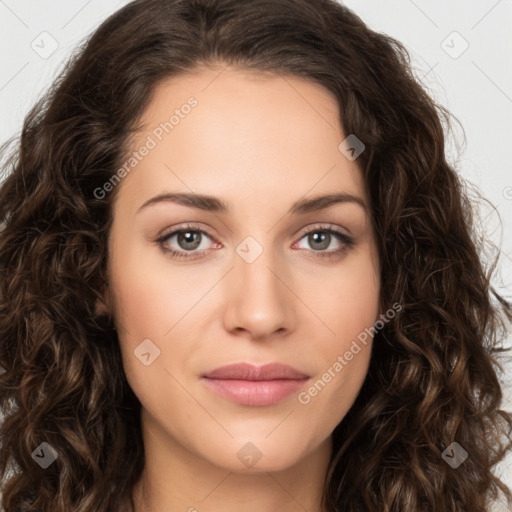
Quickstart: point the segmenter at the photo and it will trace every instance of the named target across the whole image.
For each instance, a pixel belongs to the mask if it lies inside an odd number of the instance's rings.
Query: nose
[[[277,335],[284,336],[295,328],[296,313],[295,306],[297,299],[293,292],[292,276],[283,268],[278,266],[275,259],[269,250],[263,252],[256,260],[250,263],[235,255],[233,269],[228,275],[223,284],[223,291],[225,299],[224,320],[224,326],[227,331],[237,335],[244,334],[254,340],[264,340],[272,338]]]

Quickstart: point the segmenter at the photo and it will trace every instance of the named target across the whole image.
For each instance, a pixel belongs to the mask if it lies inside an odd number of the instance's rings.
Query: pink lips
[[[218,368],[204,375],[203,380],[209,389],[224,397],[241,404],[255,406],[262,406],[274,404],[279,402],[302,387],[309,376],[302,373],[290,366],[276,363],[267,364],[259,367],[246,363],[233,364]]]

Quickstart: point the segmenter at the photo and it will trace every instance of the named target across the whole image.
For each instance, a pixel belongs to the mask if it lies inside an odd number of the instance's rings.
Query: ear
[[[95,313],[97,316],[109,314],[110,310],[110,296],[108,287],[104,287],[102,293],[102,299],[97,299],[95,306]]]

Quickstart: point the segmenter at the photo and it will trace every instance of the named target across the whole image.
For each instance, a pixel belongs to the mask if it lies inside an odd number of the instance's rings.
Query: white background
[[[440,104],[445,105],[462,124],[467,144],[463,145],[462,132],[456,123],[454,137],[447,140],[450,159],[467,181],[479,188],[485,197],[497,208],[497,212],[486,205],[481,212],[493,241],[501,248],[500,271],[494,279],[494,286],[510,300],[512,279],[512,179],[510,150],[512,141],[512,0],[429,0],[349,0],[344,3],[352,9],[373,29],[396,38],[411,52],[416,73],[423,85]],[[50,84],[72,50],[110,14],[128,2],[115,0],[0,0],[0,143],[18,133],[28,109]],[[512,488],[512,460],[508,460],[497,469]],[[503,376],[507,383],[504,408],[512,411],[512,397],[509,380]],[[50,55],[43,54],[52,50],[52,43],[58,47]],[[508,377],[511,373],[511,366],[506,366]]]

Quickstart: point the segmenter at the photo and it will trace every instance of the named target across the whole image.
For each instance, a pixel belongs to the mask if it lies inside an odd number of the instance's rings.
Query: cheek
[[[166,368],[172,368],[171,361],[180,366],[184,364],[183,351],[178,339],[171,338],[172,334],[165,335],[179,320],[183,314],[182,310],[183,296],[179,304],[174,302],[181,292],[176,293],[176,287],[162,278],[159,272],[149,271],[149,267],[145,267],[143,259],[138,258],[136,262],[118,261],[115,269],[111,275],[111,284],[113,291],[115,321],[122,355],[124,372],[131,388],[143,405],[160,403],[156,409],[166,409],[158,400],[165,395],[172,396],[173,382],[166,372]],[[172,397],[172,401],[176,402],[180,397]],[[173,343],[166,343],[172,339]]]
[[[333,354],[341,354],[350,347],[351,341],[368,328],[374,325],[379,315],[380,281],[377,268],[371,251],[364,249],[346,259],[346,263],[341,262],[339,270],[325,275],[321,282],[321,286],[312,287],[310,283],[304,283],[304,293],[309,289],[309,296],[317,309],[319,316],[331,331],[330,342],[325,347],[327,353],[331,359]]]
[[[346,414],[355,400],[366,377],[370,361],[375,325],[379,312],[380,282],[371,252],[362,252],[358,258],[353,258],[337,273],[324,281],[317,303],[320,316],[331,331],[317,346],[319,372],[303,396],[301,403],[309,403],[324,411],[331,417],[331,426],[335,426]]]
[[[180,270],[170,271],[168,262],[162,256],[155,262],[154,251],[149,251],[143,247],[122,247],[118,245],[110,270],[110,281],[113,303],[112,307],[121,348],[125,372],[132,388],[142,401],[146,392],[156,389],[160,380],[167,381],[169,377],[164,368],[186,368],[190,345],[190,337],[187,313],[194,307],[212,284],[198,273],[194,274]],[[139,357],[149,351],[150,355],[146,359],[152,360],[155,354],[154,362],[146,367]]]
[[[299,410],[302,414],[304,419],[304,431],[314,432],[315,436],[323,438],[328,436],[345,417],[353,405],[360,391],[367,374],[370,360],[372,344],[371,337],[364,344],[358,340],[338,339],[337,343],[324,346],[324,363],[306,388],[299,393],[297,397]]]
[[[322,381],[331,379],[327,385],[331,386],[331,390],[326,396],[326,410],[337,412],[332,425],[335,426],[343,419],[354,403],[366,377],[370,359],[372,343],[370,339],[366,344],[356,341],[349,349],[342,353],[340,358],[330,367],[329,371],[322,375]]]
[[[198,284],[190,281],[190,276],[185,272],[179,271],[169,272],[169,265],[165,258],[158,254],[156,250],[149,250],[143,246],[136,246],[124,248],[118,245],[115,259],[112,263],[110,271],[112,295],[114,300],[113,310],[117,325],[118,331],[129,333],[130,338],[134,341],[153,337],[160,338],[185,314],[187,306],[201,290],[201,287],[194,293]]]

